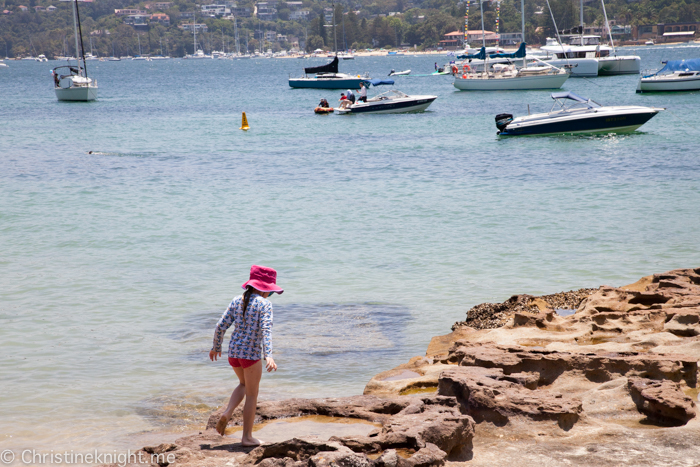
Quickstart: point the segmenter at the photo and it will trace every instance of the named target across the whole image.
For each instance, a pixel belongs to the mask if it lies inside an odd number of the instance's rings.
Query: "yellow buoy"
[[[242,125],[240,129],[246,131],[250,129],[246,115],[246,114],[244,111],[242,114]]]

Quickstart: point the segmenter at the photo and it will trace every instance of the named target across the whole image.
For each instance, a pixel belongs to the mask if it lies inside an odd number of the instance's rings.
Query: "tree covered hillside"
[[[339,48],[395,47],[405,45],[426,48],[436,47],[445,33],[463,29],[466,4],[455,0],[360,0],[333,3],[329,1],[303,0],[292,8],[285,2],[278,2],[275,19],[261,20],[255,16],[236,18],[239,34],[241,51],[263,48],[277,50],[291,48],[296,41],[308,50],[319,48],[332,49],[336,39]],[[85,47],[99,56],[138,54],[139,39],[143,54],[159,54],[162,43],[163,52],[173,56],[182,56],[193,51],[193,34],[177,26],[192,22],[191,13],[196,10],[195,3],[187,0],[173,0],[166,9],[153,8],[153,2],[122,0],[95,0],[90,3],[80,3]],[[64,54],[73,55],[71,3],[62,1],[36,0],[0,0],[0,38],[0,55],[6,51],[10,58],[43,53],[50,57]],[[666,22],[700,22],[700,0],[611,0],[606,6],[609,19],[624,25],[639,25]],[[230,18],[203,16],[200,9],[203,3],[197,4],[197,23],[207,24],[207,31],[198,33],[198,42],[205,51],[234,49],[234,23]],[[526,38],[528,43],[539,44],[555,33],[545,0],[525,0]],[[520,32],[520,1],[505,0],[484,3],[484,23],[487,30],[496,31],[496,7],[500,5],[500,32]],[[559,29],[575,27],[579,22],[579,2],[575,0],[549,0]],[[138,30],[124,22],[125,17],[115,15],[115,9],[130,8],[145,11],[149,14],[161,12],[169,15],[170,25],[151,22]],[[595,0],[584,5],[584,18],[587,25],[602,25],[604,21],[600,3]],[[469,29],[482,29],[478,0],[469,5]],[[239,7],[248,7],[251,13],[255,11],[255,1],[242,0],[235,3]],[[309,13],[302,19],[292,19],[294,10],[300,8]],[[34,11],[35,6],[56,6],[55,11]],[[335,29],[331,26],[335,6]],[[28,10],[21,11],[20,4]]]

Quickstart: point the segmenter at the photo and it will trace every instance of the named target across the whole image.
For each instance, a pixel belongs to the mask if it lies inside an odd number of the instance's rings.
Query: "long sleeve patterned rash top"
[[[228,357],[233,358],[239,358],[253,360],[261,359],[261,345],[263,350],[262,357],[266,358],[272,356],[271,330],[273,322],[273,311],[271,302],[254,293],[250,297],[245,316],[245,324],[243,318],[243,296],[235,297],[218,322],[216,327],[212,349],[216,352],[221,352],[222,343],[226,332],[231,325],[235,325],[229,344]]]

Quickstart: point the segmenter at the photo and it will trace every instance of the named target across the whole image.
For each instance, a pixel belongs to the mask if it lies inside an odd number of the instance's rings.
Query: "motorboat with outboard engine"
[[[392,69],[388,76],[403,76],[410,75],[411,71],[409,68],[409,70],[399,71],[398,72]]]
[[[589,99],[584,98],[569,91],[551,93],[551,97],[556,101],[548,113],[542,113],[513,118],[512,114],[500,114],[495,117],[498,134],[502,136],[533,135],[572,134],[583,133],[625,133],[634,131],[653,117],[660,111],[666,109],[641,106],[603,106]]]
[[[641,76],[638,85],[636,93],[651,92],[680,91],[687,91],[700,90],[700,59],[691,59],[689,60],[678,60],[662,62],[666,65],[656,72],[645,76]]]
[[[437,97],[434,95],[416,95],[410,96],[398,90],[391,90],[367,99],[366,103],[359,101],[346,107],[341,107],[334,109],[340,114],[378,113],[376,114],[397,113],[416,112],[426,110]],[[365,80],[365,86],[394,85],[394,80],[384,80],[376,79],[374,80]]]
[[[356,75],[355,76],[338,72],[338,64],[339,60],[337,56],[329,63],[322,66],[304,68],[305,74],[302,78],[289,78],[289,86],[295,88],[341,89],[359,89],[361,82],[369,79],[369,75],[365,74],[364,76]]]

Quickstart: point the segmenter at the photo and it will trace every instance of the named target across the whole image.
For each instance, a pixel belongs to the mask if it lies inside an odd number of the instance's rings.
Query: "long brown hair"
[[[254,289],[255,288],[249,285],[248,285],[243,295],[242,311],[243,313],[243,323],[246,324],[246,313],[250,299],[250,297]]]

